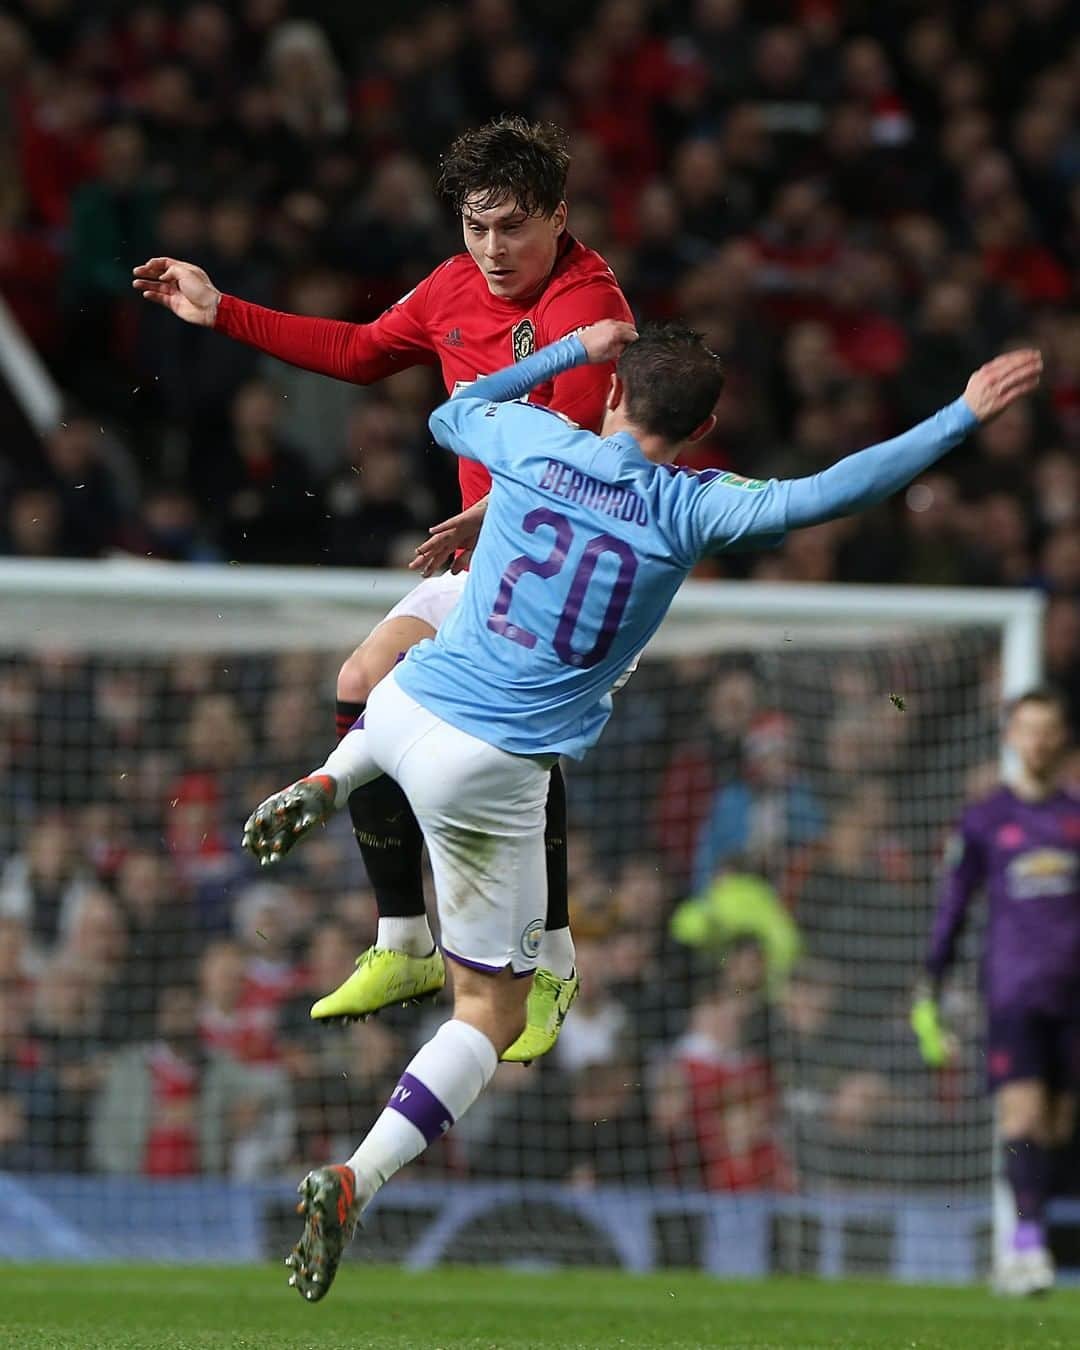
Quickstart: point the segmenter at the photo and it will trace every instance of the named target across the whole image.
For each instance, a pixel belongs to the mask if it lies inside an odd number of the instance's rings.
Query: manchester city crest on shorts
[[[513,357],[515,362],[523,360],[535,352],[535,328],[531,319],[525,318],[514,327],[511,334]]]
[[[544,931],[544,921],[537,919],[529,923],[523,931],[520,942],[521,951],[526,958],[531,960],[536,958],[539,952]]]

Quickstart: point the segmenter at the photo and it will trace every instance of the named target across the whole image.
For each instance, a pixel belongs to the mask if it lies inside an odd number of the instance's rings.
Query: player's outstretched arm
[[[689,553],[698,556],[724,548],[756,546],[763,540],[775,546],[789,529],[815,525],[872,507],[907,485],[975,429],[1036,388],[1043,366],[1039,351],[1025,350],[1006,354],[980,368],[970,377],[963,396],[901,435],[848,456],[819,473],[808,477],[731,487],[721,479],[700,492],[693,508]]]
[[[219,291],[202,268],[185,261],[160,256],[133,268],[133,286],[148,301],[167,309],[184,321],[210,328],[300,368],[353,383],[370,384],[408,367],[433,361],[431,338],[426,321],[426,297],[430,277],[371,323],[362,324],[286,313],[257,305]]]
[[[873,506],[899,491],[970,433],[977,425],[987,422],[1036,388],[1042,371],[1042,356],[1037,350],[1021,350],[996,358],[971,375],[962,397],[902,435],[846,457],[815,476],[782,484],[787,496],[784,527],[796,528],[820,523]]]

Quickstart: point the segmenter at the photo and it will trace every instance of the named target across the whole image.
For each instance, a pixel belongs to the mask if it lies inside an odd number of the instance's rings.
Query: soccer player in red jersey
[[[602,318],[631,320],[630,310],[608,265],[567,232],[566,179],[569,163],[564,134],[554,126],[505,117],[459,136],[442,160],[438,188],[461,216],[466,251],[447,260],[371,324],[356,324],[283,314],[219,292],[201,267],[171,258],[154,258],[134,269],[134,288],[187,322],[213,328],[295,365],[358,384],[373,383],[411,365],[439,363],[448,393]],[[353,976],[311,1009],[315,1019],[363,1016],[389,1004],[426,996],[440,989],[446,975],[427,923],[422,886],[420,829],[399,786],[386,776],[353,793],[349,804],[355,830],[380,913],[377,943],[359,958]],[[469,553],[478,533],[491,480],[482,465],[462,458],[459,462],[463,513],[435,528],[414,562],[426,578],[389,613],[345,662],[338,677],[337,731],[340,738],[362,717],[368,693],[407,649],[435,632],[460,595]],[[525,1032],[503,1058],[527,1060],[550,1049],[577,990],[567,908],[565,789],[557,766],[552,774],[547,820],[548,916]],[[610,366],[581,366],[529,395],[589,430],[598,430],[611,372]],[[432,575],[456,553],[450,573]]]

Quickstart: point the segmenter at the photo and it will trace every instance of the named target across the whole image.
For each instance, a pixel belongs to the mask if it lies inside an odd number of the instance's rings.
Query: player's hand
[[[639,335],[633,324],[613,319],[603,319],[579,331],[577,336],[585,347],[590,364],[602,364],[614,362],[631,343],[637,340]]]
[[[213,285],[205,271],[194,264],[165,257],[158,257],[134,268],[133,286],[147,300],[165,307],[185,322],[208,327],[214,326],[222,293]]]
[[[416,548],[416,555],[409,565],[410,569],[420,571],[425,579],[441,571],[449,560],[451,573],[456,575],[468,567],[487,510],[488,498],[485,497],[461,513],[429,528],[429,538]]]
[[[921,1056],[929,1068],[942,1068],[952,1059],[953,1049],[952,1039],[942,1021],[938,997],[928,984],[920,983],[916,988],[911,1010],[910,1023],[918,1042]]]
[[[324,824],[335,808],[336,783],[329,775],[302,779],[268,798],[257,807],[245,824],[242,843],[263,865],[278,863],[297,842],[318,825]]]
[[[964,399],[980,422],[986,422],[996,416],[1018,399],[1032,392],[1038,386],[1043,366],[1042,353],[1034,349],[1024,349],[1007,353],[980,367],[970,378],[964,392]]]

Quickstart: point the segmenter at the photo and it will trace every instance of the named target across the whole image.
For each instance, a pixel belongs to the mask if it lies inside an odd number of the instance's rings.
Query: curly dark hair
[[[459,214],[470,197],[475,210],[487,210],[511,199],[529,216],[550,216],[564,198],[569,162],[566,133],[553,123],[531,122],[520,116],[503,116],[459,136],[441,158],[436,186],[440,194]]]
[[[625,384],[628,416],[634,425],[676,444],[686,438],[710,416],[723,388],[724,370],[719,357],[707,347],[701,334],[683,325],[674,323],[645,325],[638,339],[625,349],[616,366],[617,373]]]

